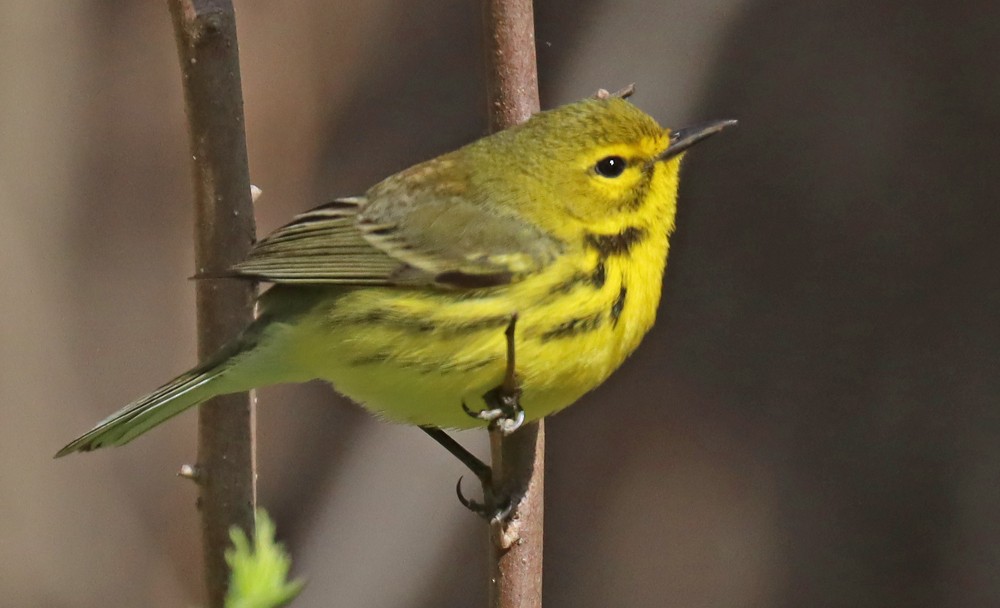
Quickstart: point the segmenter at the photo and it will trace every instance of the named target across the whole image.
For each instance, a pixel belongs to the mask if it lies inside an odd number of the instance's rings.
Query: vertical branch
[[[174,27],[180,61],[192,159],[195,194],[195,260],[198,274],[224,271],[245,257],[254,239],[255,230],[251,200],[234,8],[229,0],[167,0]],[[245,393],[214,398],[200,407],[197,476],[200,494],[197,502],[201,513],[205,576],[209,607],[222,608],[228,582],[228,571],[224,558],[230,526],[237,525],[249,535],[253,533],[255,497],[254,417],[252,395]],[[196,285],[199,355],[203,360],[239,334],[253,318],[254,289],[251,283],[224,280],[201,280]]]
[[[498,430],[491,431],[490,440],[494,490],[494,496],[510,496],[514,506],[509,517],[492,524],[490,605],[494,608],[541,608],[542,596],[544,427],[541,421],[523,427],[506,437]],[[532,0],[485,0],[485,21],[489,110],[491,130],[496,131],[524,121],[539,109]]]
[[[485,0],[485,21],[488,99],[491,131],[497,131],[525,121],[539,110],[539,101],[533,16],[531,0]]]

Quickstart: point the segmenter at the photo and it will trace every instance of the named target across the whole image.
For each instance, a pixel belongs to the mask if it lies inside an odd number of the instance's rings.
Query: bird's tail
[[[97,424],[93,429],[66,445],[56,454],[56,458],[75,452],[84,452],[108,446],[118,446],[123,445],[156,426],[191,407],[218,395],[248,390],[254,384],[241,381],[242,374],[230,374],[250,348],[245,340],[238,340],[223,349],[203,364],[179,376],[148,395],[136,400]]]

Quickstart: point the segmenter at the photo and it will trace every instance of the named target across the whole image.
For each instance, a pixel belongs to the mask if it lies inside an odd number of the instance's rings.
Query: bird
[[[429,428],[466,429],[487,426],[497,403],[490,399],[507,375],[508,346],[515,346],[519,420],[533,421],[562,410],[605,381],[634,352],[654,323],[675,220],[680,163],[689,148],[737,122],[725,119],[682,129],[666,129],[622,96],[599,95],[535,114],[525,122],[389,176],[359,196],[338,198],[301,214],[254,245],[246,258],[222,276],[202,280],[251,280],[273,284],[258,299],[258,316],[240,336],[200,364],[110,415],[61,449],[55,456],[126,444],[156,426],[211,397],[269,385],[321,379],[382,419]]]

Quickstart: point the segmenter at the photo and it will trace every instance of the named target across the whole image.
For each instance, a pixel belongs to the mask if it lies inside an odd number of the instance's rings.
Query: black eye
[[[598,161],[595,166],[596,173],[604,177],[613,178],[620,176],[624,171],[626,167],[626,162],[621,156],[609,156]]]

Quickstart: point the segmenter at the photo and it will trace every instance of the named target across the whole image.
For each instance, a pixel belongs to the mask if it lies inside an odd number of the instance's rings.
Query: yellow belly
[[[653,323],[659,299],[666,244],[664,235],[661,252],[653,250],[651,258],[598,259],[594,254],[559,261],[549,271],[510,286],[475,292],[456,292],[386,288],[329,288],[317,305],[287,329],[280,350],[290,366],[329,382],[340,392],[387,420],[449,428],[473,428],[484,424],[463,412],[462,402],[474,410],[485,408],[481,395],[501,384],[506,366],[506,328],[513,313],[519,314],[515,335],[517,373],[522,390],[521,404],[528,420],[540,419],[565,407],[604,381],[634,350]]]

